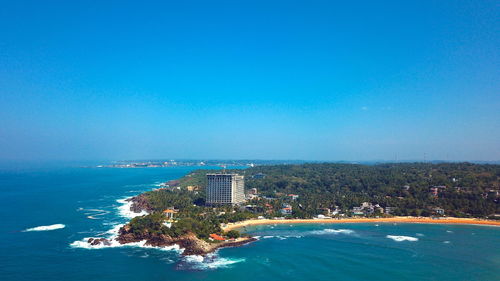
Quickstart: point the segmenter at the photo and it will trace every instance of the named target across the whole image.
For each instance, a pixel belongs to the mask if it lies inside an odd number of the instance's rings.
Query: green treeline
[[[379,204],[382,208],[393,207],[392,215],[433,216],[433,208],[442,208],[447,216],[464,217],[489,217],[500,212],[499,198],[496,192],[500,186],[500,165],[482,165],[466,163],[455,163],[437,164],[417,163],[366,165],[324,163],[315,164],[259,166],[241,170],[228,170],[245,176],[245,187],[247,191],[253,188],[258,189],[259,197],[246,202],[252,208],[245,208],[241,206],[205,206],[206,174],[218,171],[208,170],[196,170],[180,179],[179,189],[169,188],[148,192],[144,194],[153,211],[151,215],[135,218],[131,222],[132,231],[140,232],[146,230],[156,234],[160,233],[176,237],[190,231],[195,233],[199,238],[207,239],[211,233],[223,234],[220,228],[221,223],[235,222],[260,216],[269,217],[281,217],[280,208],[285,203],[292,206],[293,212],[287,217],[300,218],[310,218],[322,213],[325,208],[337,209],[347,216],[353,215],[350,210],[364,202]],[[169,229],[163,223],[165,218],[161,212],[171,206],[179,211],[175,215],[175,221]],[[437,197],[430,193],[430,187],[437,187],[439,191]],[[225,234],[228,238],[240,235],[234,232]],[[289,194],[300,195],[295,201]],[[265,174],[263,178],[254,175]],[[375,213],[370,216],[387,214]],[[191,185],[191,192],[186,188]]]
[[[489,194],[489,190],[498,190],[500,185],[500,165],[484,165],[465,163],[447,163],[439,164],[417,163],[406,163],[371,165],[341,164],[324,163],[316,164],[259,166],[242,170],[232,170],[227,172],[235,172],[245,175],[245,189],[257,188],[261,195],[277,199],[281,203],[284,194],[298,194],[300,198],[292,203],[296,217],[309,217],[318,214],[318,208],[332,208],[336,205],[345,212],[364,202],[378,203],[383,207],[396,207],[394,215],[420,215],[427,216],[431,215],[430,209],[434,207],[443,208],[448,216],[467,217],[485,217],[500,212],[498,198],[493,194]],[[205,170],[198,170],[188,175],[181,180],[181,185],[199,185],[203,189],[206,185]],[[447,188],[440,188],[437,198],[431,195],[429,191],[432,186],[443,186]],[[262,179],[252,178],[259,173],[267,175]]]

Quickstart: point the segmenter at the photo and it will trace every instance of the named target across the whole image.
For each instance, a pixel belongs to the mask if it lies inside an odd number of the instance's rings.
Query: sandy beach
[[[279,224],[295,224],[326,223],[330,224],[335,223],[337,224],[342,223],[408,223],[441,224],[460,224],[481,225],[500,226],[500,221],[480,219],[470,218],[456,218],[452,217],[436,218],[435,219],[426,217],[393,217],[389,218],[359,218],[329,219],[276,219],[278,220],[270,219],[255,219],[234,223],[230,223],[222,227],[224,231],[242,228],[248,226],[256,225]]]

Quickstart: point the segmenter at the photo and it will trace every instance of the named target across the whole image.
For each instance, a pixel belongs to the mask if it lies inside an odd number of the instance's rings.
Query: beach
[[[325,223],[329,224],[352,223],[412,223],[435,224],[456,224],[481,225],[500,226],[500,221],[471,218],[464,218],[446,217],[440,218],[418,217],[392,217],[388,218],[345,218],[339,219],[335,218],[321,219],[255,219],[232,223],[221,226],[224,231],[228,231],[249,226],[259,225],[280,224],[310,224]]]

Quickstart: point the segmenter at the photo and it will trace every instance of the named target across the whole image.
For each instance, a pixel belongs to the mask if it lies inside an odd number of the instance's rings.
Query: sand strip
[[[255,219],[232,223],[222,226],[223,230],[226,231],[254,225],[283,224],[297,224],[326,223],[330,224],[335,223],[403,223],[447,224],[460,224],[481,225],[500,226],[500,221],[492,220],[468,218],[460,218],[448,217],[442,218],[414,217],[392,217],[390,218],[354,218],[332,219],[276,219],[278,220],[270,219]]]

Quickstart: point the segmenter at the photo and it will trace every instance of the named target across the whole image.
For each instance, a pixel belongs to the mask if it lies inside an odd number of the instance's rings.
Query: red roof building
[[[226,241],[224,240],[226,239],[221,236],[217,234],[210,234],[210,237],[215,240],[220,241]]]

